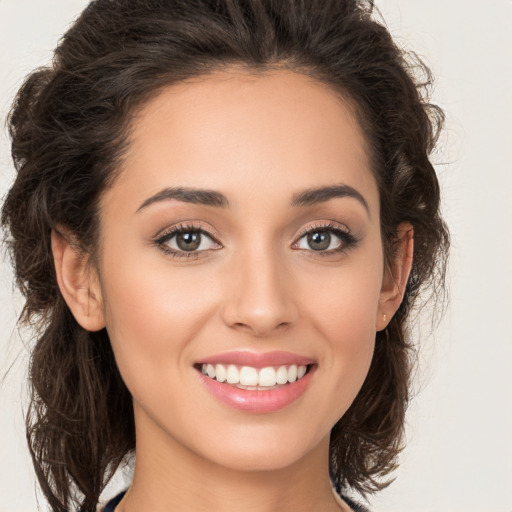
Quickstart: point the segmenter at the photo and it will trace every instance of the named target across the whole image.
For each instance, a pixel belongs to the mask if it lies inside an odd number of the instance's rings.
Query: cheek
[[[310,273],[305,277],[310,283],[304,283],[303,287],[309,289],[308,293],[303,294],[308,298],[304,305],[310,310],[307,315],[333,344],[337,346],[336,340],[339,339],[341,345],[358,347],[363,340],[375,338],[375,321],[378,310],[382,280],[382,264],[377,251],[377,256],[370,254],[366,258],[364,253],[345,266],[333,269],[329,272],[319,272],[315,275]]]
[[[373,355],[376,334],[375,321],[378,310],[382,275],[378,259],[375,259],[370,266],[358,265],[340,269],[322,282],[317,281],[317,286],[311,287],[306,308],[310,310],[304,313],[313,324],[313,331],[321,334],[323,341],[323,352],[320,358],[319,376],[323,375],[327,377],[323,383],[326,393],[324,407],[329,408],[328,400],[334,398],[334,402],[337,406],[335,421],[345,412],[355,398],[367,375]]]
[[[198,292],[196,285],[202,280],[187,278],[171,273],[166,265],[150,264],[142,265],[125,260],[122,265],[105,265],[104,274],[109,279],[104,281],[103,288],[107,329],[121,374],[129,388],[134,381],[150,388],[152,379],[158,374],[178,377],[183,366],[182,362],[187,359],[189,342],[194,339],[214,309],[212,295],[208,286]],[[159,386],[166,385],[160,381]]]

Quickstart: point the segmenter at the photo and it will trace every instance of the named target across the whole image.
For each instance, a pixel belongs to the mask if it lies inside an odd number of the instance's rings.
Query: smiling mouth
[[[230,364],[216,364],[203,363],[194,366],[204,375],[215,381],[233,386],[240,389],[251,390],[263,390],[261,391],[276,389],[295,382],[303,378],[308,372],[312,365],[299,365],[293,364],[289,365],[271,366],[260,368]]]

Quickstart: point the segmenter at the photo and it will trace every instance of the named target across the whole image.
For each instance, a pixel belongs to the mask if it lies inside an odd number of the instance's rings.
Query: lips
[[[275,351],[263,353],[258,353],[246,351],[233,351],[209,356],[197,362],[197,364],[222,364],[227,365],[231,364],[241,366],[249,366],[257,368],[262,368],[267,366],[298,365],[310,365],[316,362],[314,359],[290,352],[280,351]]]
[[[256,413],[265,413],[274,412],[286,407],[291,404],[302,396],[312,379],[312,375],[316,369],[316,365],[313,359],[287,352],[279,352],[257,353],[238,351],[208,357],[194,365],[202,382],[210,393],[224,404],[236,409]]]

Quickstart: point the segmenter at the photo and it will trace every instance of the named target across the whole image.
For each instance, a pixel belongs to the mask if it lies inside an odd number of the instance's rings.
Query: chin
[[[329,434],[320,439],[306,436],[303,429],[294,433],[287,429],[271,428],[259,433],[255,428],[250,429],[246,426],[241,433],[229,436],[221,442],[209,444],[203,452],[203,456],[215,464],[235,471],[250,472],[259,472],[278,471],[294,465],[321,451],[324,455],[328,455]]]
[[[292,466],[298,463],[303,458],[305,454],[294,451],[281,450],[277,453],[274,451],[267,450],[267,451],[236,453],[230,454],[216,455],[214,462],[223,467],[230,470],[240,472],[264,472],[279,471]]]

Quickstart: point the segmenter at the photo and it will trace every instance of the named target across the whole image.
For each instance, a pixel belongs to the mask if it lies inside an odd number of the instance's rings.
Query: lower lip
[[[281,387],[269,390],[250,390],[240,389],[234,386],[224,383],[219,382],[199,372],[198,374],[206,388],[218,399],[225,404],[235,409],[255,413],[269,413],[278,411],[286,407],[294,402],[302,396],[311,382],[315,367],[313,367],[300,379],[292,383],[285,384]]]

